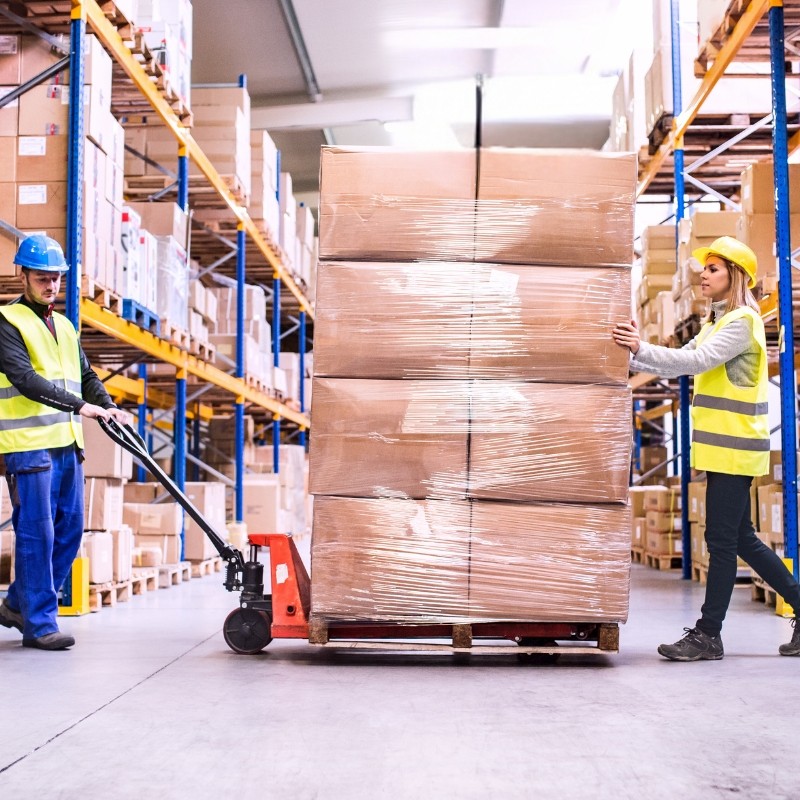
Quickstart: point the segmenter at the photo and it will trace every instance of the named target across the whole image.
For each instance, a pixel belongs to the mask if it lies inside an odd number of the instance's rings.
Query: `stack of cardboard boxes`
[[[69,71],[65,71],[27,92],[0,111],[0,218],[26,233],[43,232],[65,245],[66,237]],[[85,124],[84,163],[83,273],[96,282],[113,290],[121,280],[123,258],[120,244],[122,213],[124,133],[110,111],[112,66],[110,58],[94,36],[86,36],[84,115]],[[30,80],[62,57],[35,35],[4,36],[0,50],[0,92],[6,93],[19,84]],[[0,237],[0,274],[14,275],[13,256],[18,241],[4,232]]]
[[[642,279],[637,292],[637,303],[640,329],[643,340],[656,344],[665,344],[674,331],[674,305],[671,292],[672,280],[676,270],[675,226],[671,225],[647,226],[642,235]]]
[[[681,491],[679,487],[654,486],[645,488],[643,500],[643,509],[645,513],[646,526],[645,554],[658,557],[681,557],[683,552],[682,534]]]
[[[266,130],[252,130],[250,139],[252,172],[251,197],[249,212],[257,227],[270,237],[273,241],[278,242],[281,225],[281,212],[278,197],[279,154],[276,146]]]
[[[430,153],[323,148],[321,178],[320,245],[310,486],[314,496],[312,613],[328,619],[449,620],[621,620],[627,612],[629,558],[627,488],[630,441],[626,356],[608,337],[608,327],[628,314],[635,159],[574,152],[485,150]]]

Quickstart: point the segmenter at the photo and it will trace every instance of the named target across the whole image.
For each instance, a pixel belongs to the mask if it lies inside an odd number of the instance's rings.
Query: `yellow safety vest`
[[[26,398],[11,384],[6,375],[0,372],[0,453],[21,452],[62,447],[75,443],[83,450],[84,444],[80,416]],[[57,313],[52,314],[57,336],[57,341],[33,310],[20,302],[6,306],[0,306],[0,313],[19,330],[30,356],[33,369],[41,376],[55,385],[80,397],[82,384],[79,343],[75,329],[66,317]]]
[[[691,465],[696,469],[737,475],[760,476],[769,472],[770,435],[768,417],[768,378],[766,344],[763,321],[755,311],[748,307],[741,307],[726,314],[715,323],[706,323],[697,339],[697,348],[732,321],[748,317],[752,320],[753,337],[759,348],[758,378],[755,387],[735,386],[728,378],[725,363],[696,376],[692,412],[692,438]]]

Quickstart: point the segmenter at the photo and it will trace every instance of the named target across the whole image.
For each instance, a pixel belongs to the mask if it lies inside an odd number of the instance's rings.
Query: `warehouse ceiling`
[[[246,73],[253,104],[253,127],[268,129],[282,151],[283,168],[292,173],[296,192],[314,207],[318,188],[319,148],[322,144],[448,147],[474,144],[477,76],[482,76],[483,106],[482,142],[486,145],[600,148],[607,139],[614,83],[635,45],[641,47],[641,33],[650,29],[650,3],[633,0],[413,0],[227,0],[224,16],[215,0],[195,0],[193,83],[225,83]]]

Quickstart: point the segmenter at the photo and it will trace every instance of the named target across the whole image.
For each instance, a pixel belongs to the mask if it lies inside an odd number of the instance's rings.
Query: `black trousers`
[[[704,633],[714,636],[719,635],[729,605],[735,582],[738,555],[793,607],[796,613],[800,611],[800,586],[780,558],[755,535],[751,519],[750,487],[753,477],[707,472],[706,539],[710,560],[705,599],[697,626]]]

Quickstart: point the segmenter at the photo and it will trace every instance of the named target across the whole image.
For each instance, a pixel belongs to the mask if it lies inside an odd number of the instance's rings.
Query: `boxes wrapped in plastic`
[[[315,324],[315,376],[379,378],[517,378],[521,380],[626,384],[628,375],[628,355],[608,334],[614,324],[630,317],[630,270],[626,268],[576,268],[441,262],[321,262],[318,275],[318,300]]]
[[[387,621],[413,623],[509,621],[590,621],[625,622],[628,612],[630,556],[629,547],[629,509],[622,505],[522,505],[508,503],[316,497],[314,504],[312,614],[333,621]]]
[[[167,320],[170,324],[183,330],[188,330],[188,295],[189,275],[186,251],[180,246],[173,236],[158,236],[158,284],[157,311],[161,319]]]
[[[444,260],[601,266],[628,266],[632,263],[633,213],[637,173],[634,153],[602,153],[586,150],[482,149],[479,155],[473,150],[426,152],[379,148],[354,149],[322,147],[319,251],[321,259]]]
[[[630,389],[620,387],[564,384],[540,384],[509,381],[392,381],[318,378],[314,380],[313,422],[310,449],[310,489],[313,494],[359,497],[473,497],[521,501],[626,502],[631,444]]]

